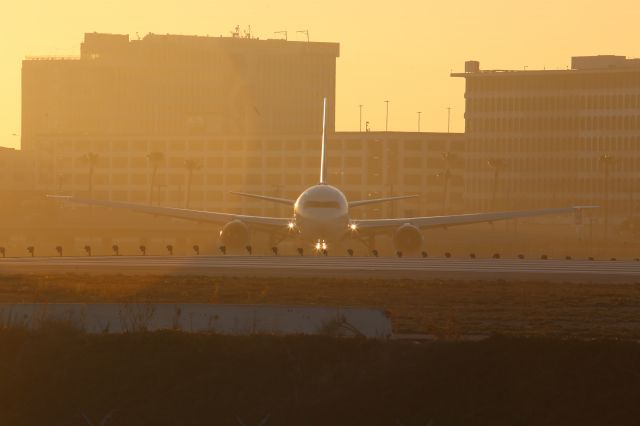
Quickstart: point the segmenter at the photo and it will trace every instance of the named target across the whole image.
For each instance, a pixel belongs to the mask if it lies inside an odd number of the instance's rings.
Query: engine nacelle
[[[250,237],[250,232],[248,226],[240,220],[234,220],[225,224],[220,232],[220,243],[228,249],[235,250],[243,249],[249,245]]]
[[[423,241],[423,237],[421,231],[415,226],[407,223],[399,227],[395,232],[393,238],[395,248],[400,252],[407,253],[411,253],[420,251]]]

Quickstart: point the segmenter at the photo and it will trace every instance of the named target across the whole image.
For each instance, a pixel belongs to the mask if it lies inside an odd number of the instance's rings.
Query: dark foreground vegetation
[[[534,339],[495,337],[479,342],[389,342],[321,337],[229,337],[168,332],[115,335],[89,335],[57,327],[34,332],[15,330],[0,330],[0,425],[23,425],[341,425],[637,425],[640,414],[640,344],[635,342]]]
[[[144,276],[28,275],[14,276],[0,275],[0,303],[124,303],[128,302],[157,303],[279,304],[374,307],[390,311],[395,333],[422,333],[443,339],[498,334],[502,335],[565,338],[640,340],[640,284],[550,283],[541,282],[409,280],[376,280],[325,278],[258,278],[171,276]]]

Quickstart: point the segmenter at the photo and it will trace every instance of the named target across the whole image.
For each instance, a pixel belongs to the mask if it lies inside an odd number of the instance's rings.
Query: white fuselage
[[[338,189],[332,186],[324,184],[319,184],[306,189],[298,198],[294,205],[294,223],[301,239],[311,242],[328,241],[336,242],[343,238],[349,231],[349,218],[348,203],[344,194]]]

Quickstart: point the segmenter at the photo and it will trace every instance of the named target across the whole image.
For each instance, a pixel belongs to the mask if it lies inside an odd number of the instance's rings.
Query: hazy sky
[[[337,130],[358,130],[358,104],[364,104],[364,120],[370,121],[373,130],[384,130],[385,98],[390,100],[390,130],[417,130],[417,111],[422,111],[422,131],[447,131],[447,105],[452,107],[452,131],[463,131],[464,82],[447,76],[451,70],[462,71],[464,60],[475,59],[481,61],[481,67],[507,69],[566,68],[572,55],[616,54],[640,57],[640,29],[637,24],[640,12],[637,0],[581,1],[576,0],[524,2],[497,0],[420,1],[288,0],[279,1],[255,0],[218,1],[212,0],[101,0],[21,0],[3,3],[0,34],[0,145],[18,147],[20,128],[20,68],[23,57],[30,55],[77,55],[84,32],[108,32],[143,36],[150,32],[161,34],[226,35],[238,24],[244,27],[251,25],[253,34],[262,38],[275,38],[274,31],[289,30],[289,39],[303,40],[305,36],[295,31],[309,29],[311,41],[332,41],[342,44],[337,69]]]

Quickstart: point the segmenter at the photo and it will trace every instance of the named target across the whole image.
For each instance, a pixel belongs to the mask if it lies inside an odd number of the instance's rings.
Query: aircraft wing
[[[136,212],[145,213],[157,216],[164,216],[200,222],[223,224],[230,221],[239,220],[249,225],[256,225],[264,227],[281,228],[285,228],[291,220],[288,218],[284,218],[253,216],[246,215],[193,210],[178,208],[156,206],[132,203],[88,199],[84,199],[68,196],[63,196],[47,195],[48,198],[69,202],[88,205],[93,205],[111,208],[125,209]]]
[[[597,208],[597,206],[577,206],[568,208],[556,208],[485,213],[422,217],[381,219],[372,219],[356,220],[352,221],[360,231],[374,233],[378,231],[384,231],[399,227],[404,224],[411,224],[421,229],[438,228],[446,228],[452,226],[489,222],[519,218],[572,213],[578,214],[581,210],[586,209]]]

